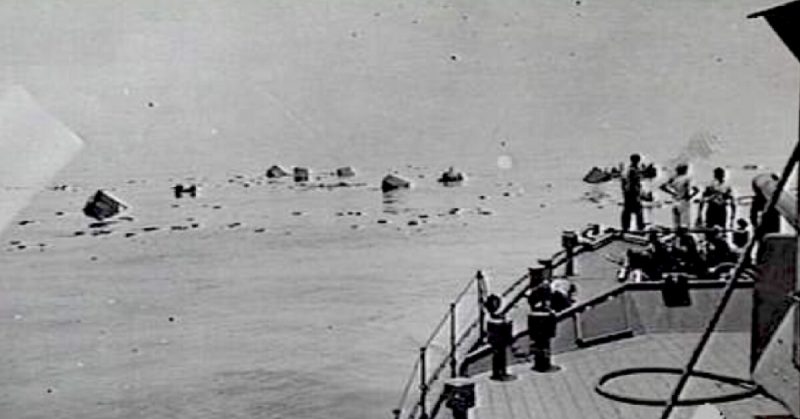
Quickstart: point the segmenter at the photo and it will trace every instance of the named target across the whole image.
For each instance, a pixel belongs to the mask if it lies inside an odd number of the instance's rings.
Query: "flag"
[[[764,17],[773,29],[795,56],[800,61],[800,32],[796,31],[796,26],[800,20],[800,1],[797,0],[792,2],[763,11],[752,14],[748,16],[749,18]]]

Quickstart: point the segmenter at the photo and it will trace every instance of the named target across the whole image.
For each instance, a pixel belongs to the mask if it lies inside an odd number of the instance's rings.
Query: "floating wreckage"
[[[583,181],[590,184],[601,184],[621,177],[622,173],[620,169],[616,167],[604,169],[595,166],[584,176]],[[641,174],[644,179],[654,179],[658,173],[657,169],[652,163],[641,167]]]
[[[405,189],[410,188],[411,184],[408,180],[392,174],[387,174],[383,179],[381,185],[381,189],[384,193],[400,189]]]
[[[87,202],[83,209],[84,214],[89,217],[93,218],[97,220],[102,220],[113,216],[128,208],[129,207],[117,198],[107,192],[99,189]]]
[[[266,177],[269,178],[277,178],[289,176],[289,172],[282,168],[281,166],[277,165],[273,165],[273,166],[266,170]]]
[[[174,195],[176,199],[182,198],[185,194],[193,198],[197,197],[197,192],[198,188],[196,184],[192,184],[191,186],[187,186],[182,184],[176,184],[173,188]]]
[[[310,170],[306,168],[300,167],[295,167],[293,173],[294,181],[297,182],[305,182],[309,181],[310,174]]]
[[[465,176],[462,172],[458,172],[451,166],[449,169],[441,174],[437,182],[443,183],[445,185],[452,185],[460,183],[465,180]]]
[[[613,179],[619,177],[619,169],[601,169],[595,166],[584,176],[583,181],[590,184],[597,184],[604,183]]]
[[[343,167],[336,169],[336,176],[342,178],[355,176],[355,170],[351,167],[349,166],[345,166],[347,167]]]

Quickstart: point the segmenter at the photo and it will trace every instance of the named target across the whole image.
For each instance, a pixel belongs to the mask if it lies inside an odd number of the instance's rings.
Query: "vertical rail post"
[[[428,389],[427,387],[426,370],[426,347],[420,347],[420,381],[419,385],[420,393],[420,399],[419,404],[421,412],[419,418],[422,419],[428,419],[428,416],[426,406],[427,393]]]
[[[456,369],[457,365],[456,354],[456,346],[457,342],[456,329],[456,303],[451,303],[450,306],[450,360],[451,378],[455,378],[457,376]]]
[[[479,334],[478,341],[481,343],[486,335],[485,324],[485,315],[483,307],[484,303],[484,280],[483,276],[482,271],[478,270],[476,276],[476,285],[478,304],[478,312]]]
[[[576,245],[577,247],[578,239],[577,234],[573,231],[564,231],[562,234],[562,246],[565,252],[565,271],[564,275],[567,277],[574,276],[575,274],[574,261],[574,250]]]

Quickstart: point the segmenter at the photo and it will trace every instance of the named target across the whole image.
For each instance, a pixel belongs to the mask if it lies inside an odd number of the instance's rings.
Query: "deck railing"
[[[437,395],[443,374],[447,374],[451,377],[457,377],[459,358],[465,354],[485,336],[483,313],[481,309],[486,293],[486,285],[482,272],[478,271],[474,278],[470,279],[450,303],[449,308],[420,348],[419,353],[403,389],[400,400],[393,412],[394,418],[403,419],[429,418],[431,395]]]
[[[488,292],[482,271],[478,271],[474,278],[470,279],[451,302],[448,310],[442,317],[428,338],[419,349],[419,354],[403,387],[400,400],[392,412],[395,419],[427,419],[440,408],[437,403],[443,386],[442,375],[447,369],[450,377],[457,377],[468,354],[475,355],[475,349],[480,348],[486,337],[483,304]],[[504,315],[514,308],[526,294],[530,284],[529,275],[526,273],[514,281],[500,293],[505,303],[501,310]],[[573,256],[603,246],[619,234],[604,234],[581,244],[574,251]],[[548,261],[550,268],[555,269],[566,263],[568,257],[563,249],[552,255]]]

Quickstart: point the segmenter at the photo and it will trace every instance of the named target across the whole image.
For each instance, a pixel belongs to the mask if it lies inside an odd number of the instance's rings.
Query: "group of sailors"
[[[620,271],[619,280],[626,280],[633,275],[636,279],[651,280],[661,279],[663,274],[678,272],[698,277],[719,277],[724,271],[733,267],[749,238],[749,223],[743,218],[736,220],[736,205],[733,190],[727,182],[725,169],[718,167],[713,170],[713,180],[702,191],[691,182],[688,164],[682,163],[676,166],[673,175],[658,188],[672,197],[672,213],[673,229],[664,231],[649,227],[647,248],[643,250],[629,250],[623,267]],[[622,170],[621,179],[623,200],[622,221],[622,231],[630,231],[631,217],[640,231],[645,229],[643,202],[653,199],[642,187],[642,179],[656,177],[651,173],[647,173],[638,154],[630,155],[630,162],[626,170]],[[694,229],[690,231],[692,216],[692,202],[699,201]],[[702,239],[699,245],[693,233],[698,233]]]
[[[724,230],[733,229],[736,208],[733,190],[727,182],[725,169],[718,167],[714,169],[712,182],[701,192],[691,181],[688,164],[682,163],[675,166],[675,174],[659,187],[673,199],[672,211],[674,227],[690,227],[692,202],[700,193],[698,210],[695,226],[699,228],[711,228],[718,227]],[[652,194],[643,189],[642,180],[656,176],[652,166],[642,165],[640,154],[632,154],[627,169],[622,170],[621,179],[623,202],[621,221],[623,231],[629,231],[632,217],[638,230],[644,230],[645,226],[644,213],[644,201],[652,201]]]

